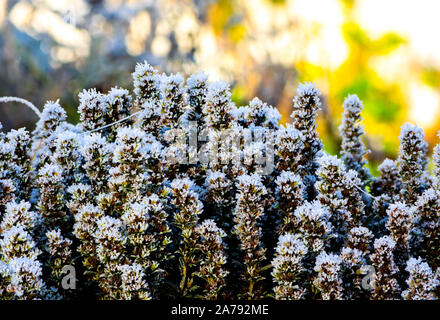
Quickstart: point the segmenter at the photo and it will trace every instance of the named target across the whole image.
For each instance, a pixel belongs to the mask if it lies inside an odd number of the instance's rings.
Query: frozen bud
[[[326,252],[322,252],[317,256],[314,269],[318,274],[313,283],[318,289],[321,293],[323,300],[340,300],[343,298],[342,293],[341,265],[342,263],[340,257],[334,254],[327,254]]]
[[[99,92],[95,89],[88,90],[83,90],[79,95],[79,104],[78,111],[82,125],[85,130],[92,130],[104,126],[106,123],[107,117],[110,111],[109,99],[106,95]]]
[[[67,116],[66,112],[61,106],[58,101],[54,102],[55,101],[48,101],[44,106],[39,120],[36,125],[36,134],[42,138],[46,138],[53,133],[60,123],[66,120]]]
[[[142,266],[135,263],[130,265],[123,265],[118,268],[121,272],[122,288],[122,293],[121,298],[125,300],[139,299],[142,300],[150,300],[151,297],[148,291],[148,285],[145,279],[145,275]]]
[[[41,218],[39,214],[30,210],[31,204],[23,200],[20,203],[10,202],[6,204],[5,213],[3,219],[1,223],[0,228],[4,232],[14,227],[22,227],[26,230],[30,231],[40,222]]]
[[[409,241],[411,238],[411,233],[413,228],[414,216],[414,212],[413,208],[407,206],[402,202],[398,202],[390,205],[387,211],[388,216],[388,220],[386,224],[387,228],[391,233],[392,238],[399,246],[404,247],[409,247]]]
[[[11,260],[9,264],[11,272],[11,278],[10,283],[8,287],[8,291],[13,293],[20,299],[36,299],[40,295],[42,290],[44,287],[44,283],[42,279],[42,267],[41,263],[37,260],[32,258],[26,257],[19,257]]]
[[[397,166],[399,174],[402,180],[403,186],[400,192],[400,196],[403,202],[414,203],[423,185],[423,175],[427,162],[426,158],[427,144],[424,140],[424,134],[422,128],[406,123],[401,127],[401,134],[399,137],[400,143],[399,152],[399,156],[397,160]]]
[[[140,101],[153,100],[158,99],[160,94],[160,77],[156,69],[155,69],[145,61],[144,63],[138,63],[135,68],[135,71],[132,75],[134,82],[134,92]]]
[[[208,93],[206,99],[206,103],[203,109],[203,113],[208,126],[212,127],[216,129],[225,129],[230,127],[232,122],[233,114],[233,104],[231,100],[231,94],[229,86],[226,82],[220,81],[211,83],[208,88]]]
[[[41,253],[36,244],[29,233],[22,227],[17,227],[15,226],[3,232],[3,237],[0,241],[0,245],[3,255],[7,259],[11,259],[25,256],[31,258],[35,258]]]
[[[427,263],[420,258],[410,258],[407,263],[405,270],[410,274],[406,282],[408,286],[408,289],[402,292],[402,297],[406,300],[435,300],[436,298],[434,292],[437,288],[439,284],[439,280]]]

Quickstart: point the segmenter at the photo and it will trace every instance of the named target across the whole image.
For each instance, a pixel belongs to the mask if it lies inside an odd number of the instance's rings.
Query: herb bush
[[[380,176],[374,177],[366,167],[368,151],[362,141],[363,129],[360,123],[363,104],[354,94],[346,98],[340,132],[342,139],[340,158],[325,153],[317,132],[315,119],[321,104],[319,91],[310,83],[300,84],[293,102],[292,124],[281,126],[279,111],[256,98],[246,106],[237,107],[233,104],[229,87],[225,82],[208,82],[208,77],[200,72],[185,80],[179,75],[160,74],[146,62],[135,66],[133,95],[127,90],[115,87],[105,94],[92,89],[79,93],[80,124],[66,123],[66,113],[57,100],[46,103],[34,131],[20,129],[0,134],[0,298],[5,299],[172,299],[179,298],[224,299],[433,299],[439,298],[440,254],[440,145],[433,150],[433,173],[427,171],[427,146],[422,129],[407,123],[402,127],[398,160],[384,160],[379,167]]]

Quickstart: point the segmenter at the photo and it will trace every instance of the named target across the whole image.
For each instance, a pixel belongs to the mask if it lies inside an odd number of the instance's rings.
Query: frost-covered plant
[[[22,227],[26,230],[31,231],[35,226],[41,222],[41,217],[37,212],[31,211],[30,212],[31,204],[23,200],[19,203],[11,202],[7,203],[5,207],[5,211],[0,225],[0,229],[4,232],[14,227]]]
[[[387,219],[387,212],[388,206],[396,200],[397,200],[402,186],[402,181],[398,171],[396,162],[387,158],[378,167],[379,177],[374,179],[372,186],[372,193],[375,197],[373,204],[373,217],[376,222],[376,227],[378,228],[378,232],[383,232],[385,228],[385,223]]]
[[[349,95],[345,100],[343,105],[344,109],[342,123],[339,128],[340,134],[342,138],[341,147],[341,157],[348,169],[356,170],[361,180],[365,183],[369,180],[370,174],[365,166],[368,163],[364,157],[369,152],[361,140],[361,137],[364,133],[363,127],[359,123],[362,119],[361,112],[363,108],[363,104],[356,95]]]
[[[364,227],[356,227],[351,229],[350,229],[347,240],[347,247],[354,249],[359,250],[364,257],[370,253],[371,242],[374,236],[373,234],[368,228]]]
[[[73,233],[80,242],[77,250],[80,254],[82,258],[82,263],[88,271],[94,271],[98,264],[98,258],[96,254],[97,246],[95,239],[95,233],[97,230],[99,220],[103,217],[103,213],[101,209],[95,206],[88,204],[81,207],[75,215],[75,222],[73,228]],[[89,273],[89,278],[93,278],[92,274]]]
[[[318,192],[317,199],[331,210],[331,221],[340,238],[344,237],[349,228],[361,224],[364,218],[364,205],[359,190],[363,185],[354,170],[346,171],[344,165],[341,160],[336,157],[325,154],[319,160],[320,168],[316,171],[319,178],[315,185]]]
[[[129,91],[125,89],[114,87],[108,92],[107,97],[108,102],[109,106],[109,110],[106,119],[109,124],[120,121],[125,118],[125,125],[129,125],[133,123],[133,119],[126,119],[128,117],[132,114],[133,105],[132,98]],[[106,132],[108,132],[109,140],[113,141],[116,135],[116,131],[119,125],[113,125],[109,126]]]
[[[196,227],[203,209],[203,205],[199,198],[199,194],[195,191],[193,182],[187,178],[173,180],[171,184],[171,188],[173,196],[172,203],[176,209],[173,218],[173,223],[179,231],[179,245],[177,253],[179,261],[180,281],[178,287],[179,294],[184,297],[192,294],[195,289],[193,284],[195,268],[200,262],[196,251],[197,247],[198,234]]]
[[[46,281],[46,284],[57,289],[51,289],[59,291],[62,289],[62,280],[64,275],[63,266],[73,266],[74,264],[72,257],[71,245],[73,241],[67,238],[63,237],[59,228],[56,228],[46,233],[47,241],[47,245],[49,256],[47,263],[50,269],[51,275],[49,281]]]
[[[4,205],[7,203],[15,200],[15,196],[16,188],[12,180],[10,179],[0,179],[0,205]]]
[[[301,162],[304,156],[303,153],[305,146],[303,134],[299,130],[295,129],[292,125],[286,123],[286,127],[281,126],[276,135],[276,140],[275,142],[277,147],[276,151],[278,158],[277,165],[277,169],[281,171],[286,170],[299,174],[303,174],[302,169]]]
[[[422,261],[420,257],[418,258],[410,258],[407,263],[405,270],[410,274],[406,282],[408,286],[408,289],[402,292],[402,297],[407,300],[434,300],[436,297],[434,293],[435,290],[439,284],[439,280],[437,276],[433,272],[427,263]]]
[[[95,278],[101,290],[102,299],[119,299],[122,283],[120,268],[125,262],[126,257],[125,256],[124,246],[126,241],[127,241],[123,234],[123,222],[119,219],[108,216],[104,216],[98,220],[96,229],[93,235],[96,242],[96,254],[99,261],[98,269],[100,272],[95,273]]]
[[[397,168],[402,181],[402,188],[400,191],[400,196],[402,201],[413,204],[416,200],[418,195],[423,191],[424,183],[423,175],[427,162],[426,158],[427,144],[424,140],[424,134],[422,129],[406,122],[401,129],[399,153],[399,157],[397,161]]]
[[[276,185],[276,202],[277,208],[280,212],[280,220],[281,224],[278,231],[282,234],[286,232],[292,232],[295,228],[295,218],[294,213],[297,207],[298,207],[303,203],[305,196],[305,188],[300,177],[289,171],[282,171],[275,181]]]
[[[303,153],[303,157],[298,164],[301,166],[300,173],[307,187],[313,186],[316,179],[315,171],[318,167],[317,159],[319,158],[322,147],[322,143],[316,130],[317,125],[315,120],[317,113],[321,106],[320,93],[314,84],[308,83],[298,85],[297,94],[293,100],[293,111],[291,115],[293,127],[299,131],[303,137],[304,146]]]
[[[280,113],[256,97],[245,106],[236,106],[227,82],[210,82],[207,75],[200,72],[186,79],[178,74],[161,74],[146,62],[137,65],[133,74],[134,92],[116,86],[106,93],[89,88],[79,94],[79,122],[76,126],[66,122],[66,113],[58,101],[46,102],[33,132],[22,129],[0,132],[0,299],[156,299],[191,298],[214,299],[256,299],[272,297],[282,299],[433,299],[439,298],[440,252],[440,146],[434,149],[432,175],[427,169],[428,160],[422,129],[408,124],[403,126],[399,156],[396,161],[386,159],[379,167],[379,177],[372,177],[366,168],[366,148],[360,139],[364,131],[360,125],[362,104],[356,96],[349,96],[344,103],[344,113],[340,131],[342,137],[341,158],[325,154],[316,130],[316,116],[321,104],[319,91],[311,83],[300,84],[293,102],[292,124],[280,125]],[[65,265],[75,267],[77,290],[64,289]]]
[[[32,134],[32,148],[31,152],[34,157],[34,165],[38,169],[48,163],[50,156],[54,151],[54,140],[56,139],[57,129],[61,128],[65,125],[65,121],[67,117],[66,111],[61,106],[58,101],[54,102],[49,100],[44,106],[39,120],[36,125],[36,127]]]
[[[232,197],[232,182],[228,178],[225,173],[218,171],[209,171],[206,178],[205,185],[206,191],[205,198],[210,204],[214,206],[215,210],[220,212],[214,217],[220,220],[219,222],[222,226],[226,223],[231,223],[228,218],[228,210],[232,204],[234,200]]]
[[[183,78],[179,73],[175,75],[169,75],[171,76],[162,75],[161,84],[160,88],[163,99],[160,100],[159,107],[161,111],[162,121],[162,125],[169,128],[174,128],[178,127],[181,118],[185,111],[185,102],[184,97]]]
[[[151,298],[148,289],[148,285],[144,278],[145,276],[142,266],[135,263],[130,265],[124,265],[120,266],[121,278],[121,288],[122,293],[120,298],[126,300],[131,300],[135,299],[140,300],[150,300]]]
[[[37,207],[43,218],[44,225],[48,228],[54,227],[58,224],[63,223],[68,219],[64,201],[63,184],[63,172],[61,167],[55,164],[46,163],[38,172],[38,176],[37,183],[39,187],[39,200],[37,204]]]
[[[278,110],[260,100],[260,99],[256,97],[250,101],[248,106],[240,107],[235,110],[235,118],[240,125],[244,127],[253,127],[257,126],[266,127],[270,129],[274,129],[278,127],[278,124],[281,118],[281,115]]]
[[[198,246],[203,256],[197,275],[205,281],[205,286],[203,298],[205,299],[212,300],[220,298],[220,293],[222,289],[226,284],[226,277],[229,272],[225,270],[225,266],[227,259],[225,252],[225,246],[223,239],[227,234],[221,229],[219,229],[213,220],[206,220],[195,228],[200,240]]]
[[[302,286],[301,279],[301,275],[305,270],[302,261],[308,250],[303,240],[299,237],[290,233],[286,233],[279,237],[275,257],[272,261],[273,270],[272,271],[272,277],[277,285],[274,289],[276,299],[285,300],[298,300],[303,298],[305,289]]]
[[[395,277],[399,270],[394,261],[393,251],[396,245],[394,241],[388,236],[384,236],[374,241],[374,252],[370,256],[371,261],[375,269],[374,278],[375,276],[375,286],[372,294],[372,298],[377,300],[388,299],[397,299],[400,292],[400,287]]]
[[[206,96],[208,92],[208,76],[199,70],[199,72],[190,76],[187,80],[185,88],[186,94],[186,102],[191,108],[187,113],[186,120],[191,121],[197,121],[197,124],[202,128],[204,124],[203,109],[206,102]]]
[[[413,235],[416,239],[413,250],[424,256],[433,268],[438,268],[440,265],[440,194],[438,190],[430,188],[425,191],[422,195],[420,195],[415,204],[413,212],[414,216],[414,228],[412,231]]]
[[[110,195],[109,200],[111,205],[122,211],[123,203],[139,201],[141,197],[141,191],[146,182],[146,168],[142,165],[149,157],[146,141],[146,133],[138,128],[123,127],[118,129],[116,140],[113,150],[112,161],[114,165],[109,171],[110,178],[108,182]]]
[[[208,93],[206,98],[206,102],[202,111],[205,117],[206,122],[208,127],[215,129],[225,129],[230,128],[232,124],[233,114],[233,105],[231,99],[231,93],[229,89],[229,85],[223,81],[219,81],[210,84],[208,88]]]
[[[315,286],[319,291],[323,300],[340,300],[343,298],[342,291],[341,264],[342,262],[338,255],[333,254],[329,254],[324,251],[317,256],[314,269],[318,274],[313,282]]]
[[[411,233],[413,229],[414,223],[414,215],[413,208],[407,206],[402,202],[397,202],[394,204],[390,205],[387,211],[388,215],[388,220],[386,226],[389,231],[390,231],[392,240],[395,242],[394,252],[396,259],[395,259],[398,266],[402,269],[405,262],[409,257],[410,242],[412,234]]]
[[[160,96],[160,77],[157,71],[150,65],[146,62],[142,63],[138,63],[132,76],[134,81],[134,92],[137,98],[137,103],[139,107],[145,102],[149,101],[153,102],[158,100]]]
[[[376,188],[378,193],[382,195],[386,195],[390,198],[393,199],[398,193],[400,191],[402,182],[400,177],[396,162],[387,158],[378,166],[379,176],[377,180],[377,184]]]
[[[2,252],[3,259],[9,261],[15,258],[26,257],[33,259],[37,258],[40,253],[41,255],[41,250],[38,249],[37,244],[33,239],[30,233],[25,230],[23,226],[19,227],[13,226],[13,227],[2,233],[2,238],[0,241],[0,245]]]
[[[301,238],[304,239],[309,252],[320,252],[324,247],[326,242],[332,235],[333,227],[329,221],[331,215],[328,209],[317,201],[306,202],[295,210],[295,232],[301,233]]]
[[[1,230],[0,247],[1,251],[0,260],[0,284],[7,286],[2,288],[2,297],[8,299],[14,298],[19,299],[35,299],[43,297],[45,285],[43,280],[42,269],[42,264],[37,260],[41,252],[32,236],[33,231],[38,221],[38,216],[34,213],[28,211],[29,205],[23,202],[18,204],[8,202],[6,219],[2,221]]]
[[[434,148],[433,150],[432,159],[434,167],[433,170],[433,186],[436,190],[440,190],[440,144],[437,144]]]
[[[36,299],[41,297],[41,293],[44,289],[45,285],[43,281],[42,267],[40,262],[33,258],[26,256],[13,258],[9,263],[10,280],[7,289],[8,292],[12,292],[19,300],[27,300]]]
[[[82,126],[85,130],[93,130],[107,124],[107,116],[110,111],[110,106],[108,98],[106,95],[94,89],[84,90],[79,94],[79,104],[78,111],[80,115],[80,119]]]
[[[343,290],[344,294],[344,298],[349,300],[360,299],[364,298],[367,292],[362,287],[362,280],[364,275],[360,274],[366,264],[365,257],[364,253],[359,250],[348,247],[344,247],[341,251],[339,257],[341,260],[341,274]]]
[[[141,249],[149,253],[142,259],[143,266],[146,266],[149,272],[146,275],[149,284],[154,287],[150,288],[150,291],[153,297],[155,297],[158,289],[163,283],[166,272],[165,268],[172,255],[169,251],[169,247],[172,241],[170,235],[171,231],[170,224],[167,219],[168,215],[164,206],[164,201],[155,194],[152,194],[151,196],[143,198],[142,205],[145,205],[147,209],[147,214],[149,215],[147,232],[144,234],[145,242],[149,247]]]
[[[243,280],[247,283],[243,294],[249,298],[258,298],[262,293],[257,284],[263,280],[262,272],[263,264],[266,258],[265,254],[266,250],[262,242],[262,236],[261,221],[264,214],[263,197],[267,195],[267,190],[262,183],[259,175],[256,174],[252,175],[244,175],[239,177],[237,183],[238,193],[236,196],[237,203],[234,212],[234,220],[235,224],[234,231],[240,242],[240,246],[242,253],[242,261],[244,264]]]
[[[39,120],[36,125],[36,128],[33,133],[34,142],[38,143],[38,140],[43,139],[47,139],[57,128],[62,122],[66,120],[67,115],[64,109],[60,106],[59,101],[48,101],[44,106]],[[34,146],[38,148],[38,145]]]
[[[86,170],[88,178],[96,193],[99,193],[104,191],[106,187],[108,178],[108,173],[110,169],[112,147],[100,133],[94,133],[85,136],[83,144],[81,148],[81,153],[84,159],[84,164],[83,168]]]
[[[60,132],[54,142],[55,146],[55,151],[52,157],[52,162],[57,165],[62,169],[63,179],[63,185],[71,185],[72,183],[79,182],[84,178],[81,171],[82,167],[82,156],[80,152],[80,148],[82,144],[82,139],[81,135],[71,131],[66,131],[64,132]]]
[[[16,130],[12,130],[9,132],[1,143],[3,145],[0,149],[0,167],[2,167],[0,176],[3,178],[9,178],[13,180],[16,187],[17,197],[22,198],[29,197],[29,193],[31,188],[32,171],[31,164],[31,157],[30,152],[31,140],[28,131],[23,128]]]

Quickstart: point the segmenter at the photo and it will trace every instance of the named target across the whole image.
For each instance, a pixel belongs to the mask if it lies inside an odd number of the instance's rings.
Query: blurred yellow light
[[[0,0],[0,27],[4,20],[6,15],[6,8],[7,0]]]
[[[12,9],[9,14],[9,17],[11,21],[17,28],[22,29],[26,28],[29,24],[31,19],[33,9],[31,5],[23,2],[18,2]]]
[[[154,54],[160,57],[165,57],[169,52],[171,48],[171,44],[169,39],[167,37],[163,36],[158,36],[156,37],[155,37],[152,43],[152,49],[151,47],[153,54]]]
[[[438,93],[433,90],[429,87],[419,84],[415,83],[410,86],[410,90],[411,108],[410,115],[413,121],[416,124],[423,127],[428,127],[436,122],[436,117],[438,113],[439,103],[439,97]]]
[[[48,32],[59,44],[73,48],[75,48],[75,53],[79,56],[84,57],[88,55],[91,38],[86,30],[79,29],[63,20],[60,16],[46,9],[37,9],[34,13],[32,21],[32,26],[36,31],[41,33]]]
[[[299,0],[290,2],[289,13],[293,15],[298,15],[301,19],[301,23],[305,25],[303,29],[306,34],[309,33],[309,41],[306,50],[306,55],[308,62],[325,67],[335,69],[341,65],[346,59],[348,54],[348,47],[341,33],[341,28],[344,22],[344,18],[342,8],[339,1],[318,0]]]
[[[413,51],[418,57],[429,62],[435,62],[440,68],[440,43],[437,39],[438,30],[440,30],[440,20],[438,17],[440,10],[440,1],[426,0],[420,0],[416,1],[410,0],[360,0],[357,9],[357,21],[370,32],[373,36],[378,37],[385,32],[392,31],[396,31],[400,34],[406,36]]]
[[[183,14],[179,18],[179,20],[175,29],[176,38],[179,45],[181,51],[187,53],[192,49],[193,45],[193,41],[194,33],[197,29],[197,22],[193,12],[187,10],[181,13]]]
[[[145,47],[145,43],[150,33],[151,25],[151,21],[150,16],[148,12],[144,10],[138,13],[130,22],[129,31],[125,39],[126,44],[128,53],[132,55],[139,55],[143,52]]]
[[[57,60],[61,62],[66,63],[74,62],[76,58],[74,51],[68,48],[62,47],[55,47],[51,49],[51,55]]]

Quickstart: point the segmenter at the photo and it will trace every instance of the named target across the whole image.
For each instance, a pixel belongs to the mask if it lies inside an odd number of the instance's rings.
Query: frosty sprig
[[[237,204],[234,213],[235,228],[234,230],[240,242],[240,247],[244,256],[244,272],[243,277],[247,285],[244,294],[250,298],[257,298],[260,293],[256,284],[264,279],[261,274],[263,265],[262,264],[265,259],[265,249],[261,242],[262,232],[260,224],[264,211],[262,204],[263,197],[267,194],[267,190],[261,182],[260,177],[255,174],[251,176],[247,175],[239,176],[237,186],[239,192],[237,195]]]
[[[423,175],[426,165],[426,157],[427,145],[424,139],[424,134],[422,129],[407,123],[402,126],[400,138],[399,157],[397,161],[398,172],[402,180],[402,184],[403,188],[400,192],[400,196],[404,202],[415,203],[418,194],[420,194],[424,185]]]
[[[434,292],[439,283],[438,277],[433,272],[427,263],[422,261],[420,257],[418,258],[413,258],[409,259],[407,263],[406,270],[409,274],[409,277],[406,281],[409,289],[402,291],[402,298],[409,300],[434,300],[436,297]]]
[[[197,227],[196,232],[198,233],[200,241],[198,246],[204,257],[200,265],[198,276],[205,280],[206,284],[205,283],[204,298],[207,299],[212,300],[220,298],[220,292],[226,284],[226,277],[229,272],[225,268],[227,258],[225,252],[225,246],[223,239],[226,235],[224,231],[218,228],[213,220],[205,220],[202,224]]]
[[[351,169],[356,171],[361,179],[365,182],[371,177],[365,166],[367,162],[364,156],[369,153],[365,146],[361,140],[361,137],[364,133],[363,128],[359,123],[362,119],[361,112],[363,108],[363,104],[356,95],[349,95],[344,102],[344,110],[342,122],[339,129],[342,138],[341,149],[341,157],[348,169]]]
[[[301,176],[305,179],[305,183],[308,187],[313,185],[316,179],[315,171],[318,166],[317,161],[322,147],[322,143],[316,131],[316,120],[317,112],[321,106],[320,93],[314,84],[308,83],[298,85],[297,94],[293,101],[293,111],[291,116],[294,128],[300,131],[303,137],[305,146],[303,152],[304,156],[299,165],[301,165]]]
[[[396,299],[400,292],[400,288],[395,276],[399,270],[394,261],[393,251],[396,245],[394,241],[388,236],[384,236],[374,241],[374,252],[369,256],[375,269],[375,287],[372,296],[373,299]]]
[[[277,299],[288,300],[298,300],[303,298],[305,290],[300,281],[301,275],[305,270],[302,260],[307,253],[307,248],[302,239],[290,233],[287,233],[279,237],[274,260],[272,262],[273,268],[272,275],[275,281],[278,285],[273,288]]]

